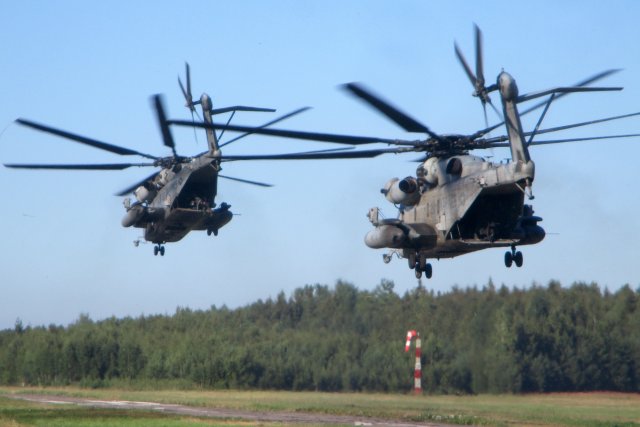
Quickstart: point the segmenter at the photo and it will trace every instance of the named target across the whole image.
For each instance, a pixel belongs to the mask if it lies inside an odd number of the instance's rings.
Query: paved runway
[[[349,416],[344,416],[325,414],[289,412],[258,412],[229,409],[196,407],[174,404],[167,404],[151,402],[123,401],[96,400],[92,399],[61,396],[30,394],[11,394],[4,397],[48,404],[73,404],[86,407],[97,408],[112,408],[136,410],[156,411],[171,414],[210,418],[231,419],[251,421],[287,423],[295,423],[299,424],[308,423],[333,425],[335,424],[361,426],[398,427],[447,427],[443,424],[421,423],[377,419]]]

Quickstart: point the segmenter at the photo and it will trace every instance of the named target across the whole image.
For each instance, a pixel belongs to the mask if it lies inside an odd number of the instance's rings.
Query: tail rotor
[[[186,89],[181,80],[178,76],[178,82],[182,92],[185,99],[185,107],[189,108],[192,115],[192,119],[194,118],[194,114],[201,120],[194,105],[200,105],[200,100],[194,101],[193,100],[191,89],[190,68],[189,64],[185,62],[186,85]]]
[[[490,85],[489,87],[485,86],[485,81],[483,69],[482,37],[482,33],[478,26],[474,25],[475,30],[476,70],[474,74],[471,68],[465,59],[457,43],[454,43],[455,53],[474,89],[473,96],[474,96],[480,99],[483,109],[486,127],[488,127],[488,120],[486,110],[486,105],[489,104],[501,120],[502,116],[498,110],[493,104],[489,96],[489,93],[497,89],[497,85],[495,84]]]

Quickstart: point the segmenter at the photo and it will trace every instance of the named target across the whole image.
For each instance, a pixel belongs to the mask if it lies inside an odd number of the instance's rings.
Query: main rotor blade
[[[172,150],[174,157],[177,157],[177,154],[174,141],[168,125],[166,116],[161,95],[158,94],[153,96],[153,101],[159,126],[162,134],[164,145],[170,147]]]
[[[157,159],[157,157],[131,149],[114,145],[68,132],[28,120],[20,118],[15,121],[20,124],[43,132],[48,133],[68,139],[100,149],[121,155],[139,155],[146,158],[153,159]]]
[[[588,78],[573,85],[573,87],[583,87],[616,73],[622,70],[620,69],[609,69],[611,70],[606,70]],[[534,105],[523,111],[519,114],[524,115],[543,107],[547,103],[544,101]],[[563,96],[567,95],[569,93],[560,93],[555,98],[556,101]]]
[[[296,153],[286,153],[284,156],[301,155],[305,155],[321,153],[329,153],[342,152],[355,149],[355,146],[349,146],[345,147],[333,148],[328,149],[308,151]],[[273,156],[283,156],[283,155],[279,154],[273,155],[248,155],[249,158],[246,160],[262,160],[266,156],[265,160],[268,159],[273,159]],[[222,161],[243,160],[238,158],[231,158],[235,155],[231,155],[227,156],[221,156]],[[289,157],[286,158],[289,159]]]
[[[222,175],[218,175],[218,177],[243,183],[255,185],[263,187],[273,187],[273,185],[271,184],[254,181],[243,179]]]
[[[289,118],[310,109],[310,107],[303,107],[268,122],[258,127],[259,128],[264,128]],[[218,146],[221,148],[229,144],[254,133],[255,132],[247,132],[223,143]]]
[[[469,137],[470,140],[474,140],[480,138],[485,135],[491,132],[501,126],[504,125],[504,121],[502,122],[497,124],[478,131],[471,135]]]
[[[120,192],[114,195],[118,196],[124,196],[134,191],[134,190],[148,182],[153,182],[156,177],[162,171],[157,171],[152,174],[146,178],[133,184],[130,186],[120,191]]]
[[[223,156],[222,159],[227,161],[244,160],[315,160],[371,158],[384,154],[391,153],[396,154],[416,151],[410,148],[388,148],[386,149],[363,150],[346,152],[311,152],[280,154],[254,155],[235,155]]]
[[[538,145],[553,144],[571,142],[590,141],[594,140],[615,139],[622,138],[639,137],[640,133],[635,134],[610,135],[594,137],[574,138],[540,141],[533,141],[530,145]]]
[[[555,132],[594,124],[626,118],[640,115],[640,112],[627,114],[600,119],[583,122],[551,128],[540,130],[535,133],[540,134]],[[530,131],[524,134],[529,136]]]
[[[551,95],[548,100],[542,113],[539,118],[533,131],[532,131],[526,144],[526,148],[527,147],[532,143],[533,139],[536,135],[542,122],[544,119],[549,108],[555,97],[555,94],[551,94]]]
[[[640,112],[639,112],[609,117],[605,118],[556,127],[538,130],[534,133],[537,135],[561,131],[574,128],[581,127],[604,122],[617,120],[636,116],[640,116]],[[504,136],[500,136],[480,141],[476,141],[480,144],[490,144],[503,142],[508,140],[508,136],[502,135]],[[523,135],[529,136],[534,132],[524,132]],[[503,145],[497,145],[493,147],[500,147]]]
[[[608,91],[619,91],[623,89],[622,87],[558,87],[528,94],[518,96],[516,103],[520,103],[525,102],[533,99],[552,94],[564,94],[578,92],[585,92]]]
[[[275,109],[267,108],[256,107],[244,106],[230,106],[232,107],[227,107],[216,109],[211,110],[212,115],[221,114],[234,111],[263,112],[275,112]]]
[[[592,137],[580,137],[563,139],[551,140],[535,141],[531,142],[530,146],[540,145],[557,144],[562,143],[577,142],[598,140],[613,139],[623,138],[640,137],[640,134],[624,134],[620,135],[611,135]],[[489,146],[492,148],[500,148],[509,147],[509,143],[496,143]]]
[[[363,100],[393,121],[407,131],[412,132],[425,133],[434,138],[440,140],[440,136],[431,131],[428,127],[414,119],[398,109],[362,87],[362,86],[355,83],[350,83],[343,86],[343,87],[359,98]]]
[[[123,163],[119,164],[4,164],[4,167],[22,169],[39,169],[62,170],[122,170],[127,168],[136,166],[137,167],[154,166],[154,163]]]
[[[258,128],[245,126],[212,124],[202,123],[193,123],[189,121],[179,120],[169,120],[167,124],[182,126],[194,126],[206,129],[225,129],[230,131],[252,133],[271,136],[307,140],[345,144],[356,145],[375,143],[384,143],[392,145],[401,145],[414,146],[420,143],[417,141],[410,141],[372,137],[322,133],[298,131],[287,130],[268,128]]]

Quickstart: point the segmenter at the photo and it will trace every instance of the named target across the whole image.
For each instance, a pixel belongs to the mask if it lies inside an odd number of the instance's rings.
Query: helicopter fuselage
[[[131,226],[145,229],[144,239],[159,245],[168,242],[177,242],[192,230],[207,230],[209,234],[216,233],[233,218],[229,204],[223,203],[216,209],[214,200],[217,190],[217,180],[219,168],[216,162],[207,156],[201,156],[192,159],[188,162],[175,165],[164,169],[152,179],[134,191],[137,201],[133,206],[125,199],[127,213],[122,222],[123,226]]]
[[[418,168],[417,177],[408,177],[402,180],[391,179],[382,191],[387,199],[398,206],[400,213],[398,219],[379,221],[377,217],[377,209],[370,210],[370,219],[376,227],[365,236],[365,243],[371,248],[388,248],[414,263],[418,260],[450,258],[483,249],[495,247],[512,247],[537,243],[544,238],[545,232],[537,223],[542,219],[534,216],[531,207],[524,204],[525,191],[534,179],[535,169],[534,161],[520,162],[493,163],[481,157],[464,154],[445,158],[431,157]]]

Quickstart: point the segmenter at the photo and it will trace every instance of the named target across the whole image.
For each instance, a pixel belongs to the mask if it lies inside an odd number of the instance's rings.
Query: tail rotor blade
[[[186,79],[187,93],[190,99],[188,100],[192,100],[191,84],[190,73],[190,67],[187,61],[186,63],[185,61]],[[192,101],[191,102],[191,105],[193,109],[193,105]]]
[[[195,109],[195,105],[192,94],[191,89],[190,68],[189,64],[185,61],[186,83],[186,88],[184,84],[183,86],[182,80],[178,76],[178,80],[181,91],[185,99],[185,106],[190,109],[193,117],[194,111],[197,115],[197,111]]]
[[[186,106],[190,108],[190,109],[193,108],[191,100],[191,98],[187,92],[179,76],[178,79],[178,80],[181,91],[186,101]]]
[[[474,25],[475,29],[476,58],[476,88],[477,92],[484,91],[485,81],[483,71],[483,64],[482,41],[482,33],[480,29],[477,25]]]
[[[454,43],[454,47],[456,55],[463,68],[469,79],[475,90],[477,80],[471,69],[465,59],[457,44],[458,43]]]
[[[491,101],[491,100],[487,95],[487,102],[492,108],[495,113],[500,120],[503,120],[503,116],[501,113],[495,106]]]
[[[483,62],[482,32],[478,26],[474,24],[475,36],[475,52],[476,56],[475,69],[476,74],[474,75],[469,65],[465,59],[457,44],[454,44],[455,49],[455,53],[457,57],[474,88],[473,96],[478,97],[481,102],[485,119],[485,125],[488,126],[488,123],[486,111],[486,105],[487,103],[491,104],[492,109],[497,112],[498,116],[501,118],[500,114],[492,103],[488,93],[496,89],[496,85],[491,85],[489,88],[485,87],[484,67]]]
[[[483,112],[485,124],[486,129],[488,126],[488,119],[487,114],[486,103],[484,103],[482,104],[483,110]]]

